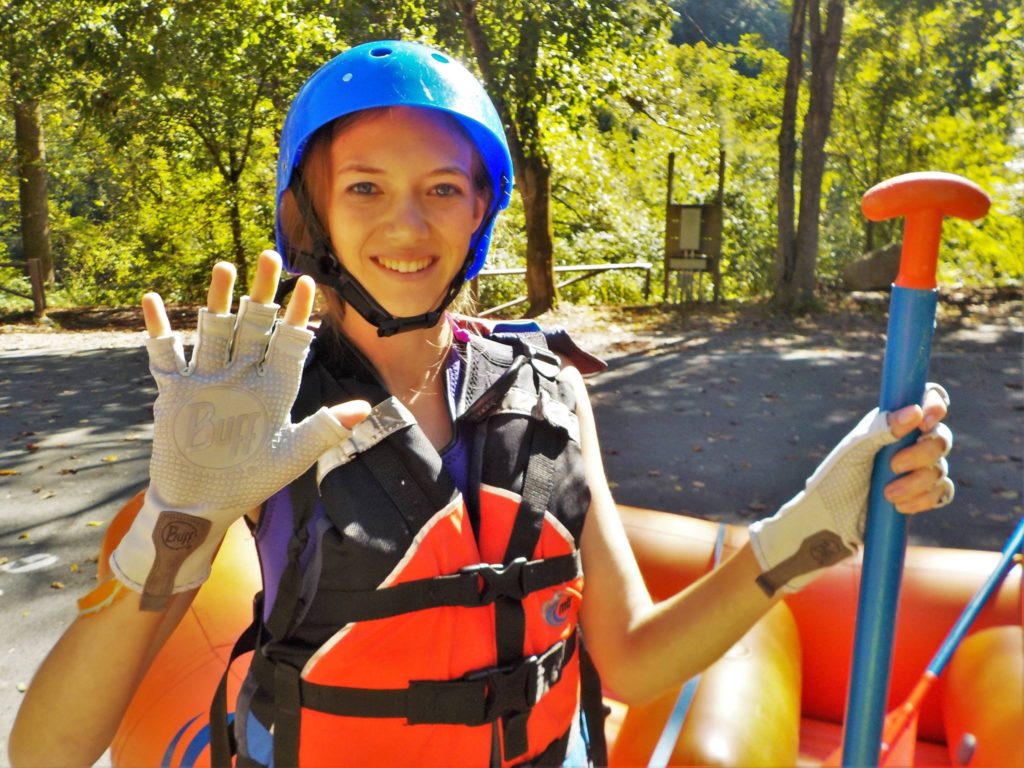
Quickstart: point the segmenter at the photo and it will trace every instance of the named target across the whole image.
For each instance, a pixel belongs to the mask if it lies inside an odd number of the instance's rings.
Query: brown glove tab
[[[755,579],[759,585],[770,598],[780,588],[788,583],[793,579],[824,567],[833,565],[854,554],[854,550],[848,547],[837,533],[827,530],[822,530],[805,539],[794,554],[770,570],[763,573]]]
[[[181,512],[161,511],[153,531],[152,540],[155,547],[155,561],[146,579],[140,606],[142,610],[155,611],[164,609],[173,592],[176,576],[185,559],[205,541],[211,530],[211,521]]]

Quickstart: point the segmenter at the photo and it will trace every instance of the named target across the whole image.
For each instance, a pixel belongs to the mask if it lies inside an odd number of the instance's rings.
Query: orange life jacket
[[[464,499],[441,465],[440,457],[403,406],[380,389],[368,368],[352,350],[320,347],[305,375],[294,415],[300,417],[324,404],[362,396],[378,404],[352,442],[323,457],[318,465],[268,504],[263,519],[287,509],[293,519],[288,563],[268,609],[257,605],[257,652],[235,714],[241,755],[246,756],[244,720],[252,716],[272,730],[275,766],[414,765],[420,766],[561,764],[580,709],[580,646],[577,621],[583,586],[578,547],[589,499],[580,453],[571,387],[556,379],[559,359],[518,339],[508,344],[472,337],[466,348],[464,382],[456,408],[455,428],[472,432],[469,491]]]

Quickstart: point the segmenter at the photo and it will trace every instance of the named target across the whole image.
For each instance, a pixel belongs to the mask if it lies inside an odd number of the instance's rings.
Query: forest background
[[[716,1],[580,0],[307,0],[6,0],[0,14],[0,257],[0,288],[28,294],[25,260],[45,242],[50,306],[130,305],[152,288],[172,304],[202,302],[211,265],[221,259],[238,263],[241,279],[259,251],[272,245],[276,141],[287,105],[304,79],[334,54],[367,39],[402,38],[437,43],[482,74],[498,104],[512,140],[519,194],[497,227],[489,267],[531,267],[531,309],[542,312],[551,301],[550,266],[648,261],[654,265],[652,302],[660,299],[664,254],[667,156],[675,152],[675,202],[711,203],[721,191],[723,205],[722,296],[727,300],[780,299],[787,309],[802,308],[819,292],[838,285],[844,265],[899,237],[899,222],[869,225],[859,211],[860,196],[873,184],[903,172],[931,169],[960,173],[981,185],[992,197],[992,210],[982,222],[947,222],[940,275],[943,286],[1020,286],[1024,273],[1024,10],[1017,0],[720,0]],[[624,269],[564,288],[559,297],[574,303],[641,303],[644,275]],[[779,207],[788,198],[803,198],[795,208],[814,232],[799,270],[810,293],[788,293],[783,239],[793,236],[795,210]],[[522,292],[521,277],[492,277],[480,282],[481,304],[491,306]],[[806,114],[828,107],[818,178],[806,175],[814,128]],[[32,303],[0,290],[0,315],[21,312]]]

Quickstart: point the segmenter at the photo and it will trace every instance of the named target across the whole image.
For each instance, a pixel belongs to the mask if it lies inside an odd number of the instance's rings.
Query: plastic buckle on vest
[[[536,371],[549,380],[554,380],[560,372],[562,367],[561,360],[558,355],[547,349],[535,346],[526,342],[522,342],[522,348],[523,352],[530,361]]]
[[[473,574],[482,578],[484,583],[480,592],[480,605],[487,605],[493,603],[500,597],[508,597],[521,600],[528,594],[524,581],[524,568],[527,564],[527,558],[519,557],[506,564],[478,564],[461,569],[461,573]]]
[[[534,707],[547,690],[543,678],[544,670],[537,656],[531,656],[516,664],[482,670],[465,676],[469,680],[483,680],[487,687],[484,709],[484,722],[493,722],[510,713],[525,713]]]

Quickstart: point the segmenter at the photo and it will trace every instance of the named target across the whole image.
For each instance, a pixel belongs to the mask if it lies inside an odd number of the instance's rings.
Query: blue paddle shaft
[[[894,453],[918,438],[917,430],[879,452],[874,463],[865,532],[864,555],[858,604],[843,750],[842,766],[878,765],[891,668],[894,630],[906,542],[906,520],[883,496],[884,487],[897,476],[889,467]],[[922,290],[893,286],[879,404],[881,410],[894,411],[908,405],[921,402],[927,377],[938,295],[936,290]]]
[[[984,605],[994,593],[1013,567],[1015,555],[1024,551],[1024,519],[1022,517],[1004,546],[998,565],[967,604],[928,666],[927,671],[936,676],[941,674],[959,644]]]

